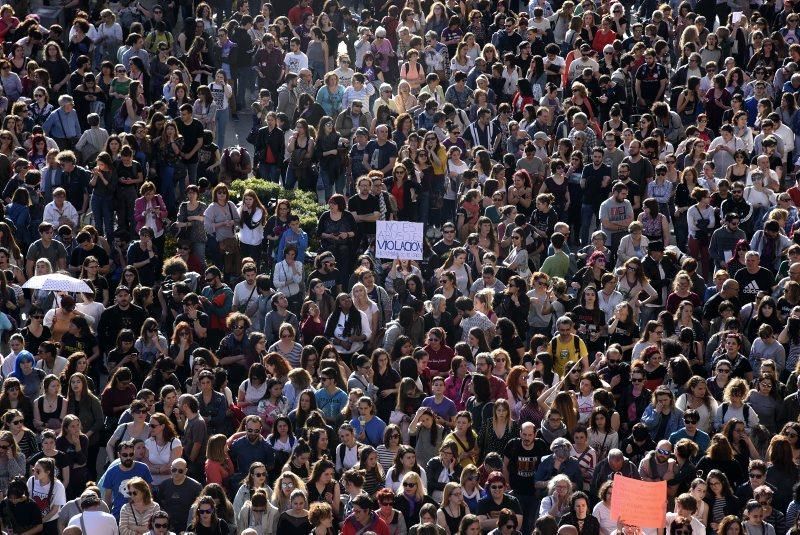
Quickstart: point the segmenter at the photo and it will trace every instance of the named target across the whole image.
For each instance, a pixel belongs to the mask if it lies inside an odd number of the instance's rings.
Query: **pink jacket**
[[[136,199],[134,207],[134,216],[137,234],[141,228],[145,226],[146,218],[145,214],[148,207],[148,203],[146,198],[143,196]],[[152,204],[158,208],[158,213],[155,218],[156,229],[153,229],[157,234],[164,230],[164,220],[168,214],[166,206],[161,196],[157,194],[152,198]]]

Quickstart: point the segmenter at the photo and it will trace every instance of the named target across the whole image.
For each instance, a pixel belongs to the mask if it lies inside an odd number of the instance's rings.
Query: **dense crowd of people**
[[[62,4],[57,24],[43,24],[38,3],[19,0],[0,5],[0,276],[0,529],[13,535],[284,535],[593,535],[799,535],[800,513],[800,1],[486,0],[324,1],[71,0]],[[666,482],[668,513],[658,526],[636,526],[611,515],[614,477]],[[377,221],[423,222],[422,259],[376,258]],[[236,181],[254,176],[288,193],[272,199]],[[313,198],[324,208],[312,230],[297,200]],[[246,146],[226,143],[226,135],[244,125]]]

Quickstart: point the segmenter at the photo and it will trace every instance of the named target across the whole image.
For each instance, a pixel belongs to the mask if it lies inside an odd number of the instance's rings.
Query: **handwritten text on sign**
[[[375,252],[376,258],[423,260],[423,223],[400,221],[376,221],[376,233]]]
[[[610,516],[612,520],[621,520],[624,524],[644,528],[663,528],[665,524],[665,519],[667,503],[667,486],[665,481],[655,482],[646,482],[622,476],[618,474],[614,477]]]

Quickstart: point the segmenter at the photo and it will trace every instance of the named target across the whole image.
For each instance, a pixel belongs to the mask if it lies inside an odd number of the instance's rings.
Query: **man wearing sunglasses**
[[[687,408],[683,415],[684,427],[672,433],[669,437],[669,441],[675,446],[679,440],[686,438],[694,442],[698,447],[698,457],[692,459],[693,462],[698,461],[705,453],[710,443],[710,437],[706,432],[698,428],[698,424],[700,420],[700,413],[695,409]]]
[[[102,509],[102,503],[98,495],[94,491],[88,490],[81,495],[79,503],[82,512],[72,517],[67,526],[77,526],[81,528],[83,533],[117,533],[117,522],[113,516]]]
[[[134,460],[134,444],[132,439],[119,443],[117,452],[120,461],[118,464],[112,463],[101,478],[101,487],[104,492],[104,500],[109,506],[115,518],[119,519],[120,511],[123,505],[129,501],[127,490],[127,481],[136,476],[143,478],[148,484],[152,484],[152,475],[146,464]]]
[[[171,464],[171,478],[164,481],[160,484],[158,493],[161,509],[169,514],[169,531],[179,533],[187,528],[186,522],[192,505],[202,489],[200,483],[187,475],[187,463],[183,458],[177,458]]]

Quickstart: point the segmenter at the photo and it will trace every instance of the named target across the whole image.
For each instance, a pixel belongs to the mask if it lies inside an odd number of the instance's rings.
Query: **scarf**
[[[540,430],[542,437],[548,445],[552,443],[556,438],[563,437],[567,436],[567,430],[565,424],[562,422],[557,430],[553,431],[547,427],[547,420],[543,418],[540,428]]]

